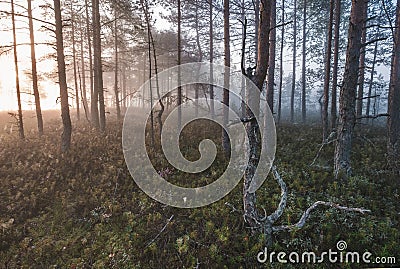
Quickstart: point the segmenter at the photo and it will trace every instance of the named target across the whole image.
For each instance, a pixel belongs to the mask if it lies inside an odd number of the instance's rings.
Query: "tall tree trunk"
[[[181,84],[181,76],[180,67],[178,67],[178,95],[177,99],[178,113],[178,129],[179,131],[181,127],[182,113],[181,105],[182,103],[182,88],[180,84]],[[181,0],[178,0],[178,19],[177,17],[178,23],[178,50],[178,66],[182,65],[181,64],[182,45],[181,44]]]
[[[256,210],[256,194],[249,191],[249,188],[257,167],[259,160],[259,155],[258,151],[260,147],[260,142],[258,138],[259,132],[259,127],[256,121],[251,121],[245,124],[249,143],[249,156],[251,156],[245,171],[244,179],[243,194],[244,214],[246,222],[252,227],[255,227],[258,216]],[[260,0],[260,18],[259,22],[258,52],[259,50],[255,74],[251,78],[255,85],[257,86],[261,93],[266,76],[268,67],[269,51],[269,34],[270,28],[271,2],[268,0]],[[260,101],[260,95],[256,96],[248,94],[248,101],[251,107],[259,107]],[[250,118],[255,117],[248,107],[246,116]]]
[[[327,45],[325,59],[325,66],[324,89],[323,110],[322,114],[323,130],[323,138],[324,142],[327,139],[329,130],[328,112],[329,100],[329,91],[331,68],[332,43],[333,18],[334,14],[334,0],[330,0],[330,8],[328,26],[327,41]]]
[[[76,50],[75,31],[75,18],[73,8],[73,4],[71,1],[71,25],[72,33],[71,31],[72,38],[72,42],[73,70],[74,80],[75,94],[76,108],[77,118],[78,122],[80,119],[80,102],[78,84],[77,64],[76,55]]]
[[[214,118],[215,116],[215,110],[213,101],[214,97],[214,87],[212,83],[213,81],[213,65],[212,67],[214,60],[214,48],[213,41],[214,37],[213,34],[213,1],[209,0],[209,34],[210,44],[209,42],[210,48],[210,82],[211,80],[210,89],[210,107],[211,117]]]
[[[293,30],[293,57],[292,86],[291,94],[290,109],[290,120],[293,124],[294,120],[294,101],[295,97],[296,81],[296,69],[297,39],[297,0],[294,0],[294,9]]]
[[[229,19],[230,13],[229,8],[230,10],[229,0],[224,0],[224,50],[225,62],[224,60],[225,67],[230,67],[230,35],[229,30],[230,32]],[[228,127],[227,126],[229,119],[229,109],[228,111],[229,103],[229,96],[230,78],[230,74],[225,71],[224,76],[223,104],[225,105],[223,108],[223,119],[224,127]],[[230,157],[230,142],[229,137],[227,133],[223,127],[222,130],[222,139],[224,152],[226,157]]]
[[[199,62],[202,62],[203,60],[203,54],[201,45],[200,40],[199,25],[198,20],[199,22],[199,12],[198,7],[199,9],[199,5],[198,1],[196,1],[195,6],[195,22],[196,38],[196,42],[199,55]],[[195,113],[196,117],[198,116],[199,102],[199,85],[195,85]]]
[[[20,89],[19,75],[18,58],[17,49],[16,30],[15,19],[14,4],[14,0],[11,0],[12,18],[13,43],[14,60],[15,72],[16,84],[16,88],[18,107],[18,123],[19,135],[21,139],[25,139],[24,128],[23,120],[22,107]]]
[[[163,125],[162,118],[163,112],[164,114],[165,107],[162,100],[162,96],[160,94],[160,89],[158,71],[158,67],[157,56],[156,52],[155,43],[152,34],[150,35],[151,39],[152,47],[153,51],[154,67],[156,78],[156,86],[158,102],[160,106],[160,109],[157,115],[157,117],[159,128],[159,136],[161,137]]]
[[[391,168],[398,176],[400,173],[400,0],[397,1],[396,18],[396,23],[393,52],[392,61],[391,74],[389,95],[388,112],[390,116],[388,120],[388,161]]]
[[[98,129],[100,125],[99,121],[98,98],[98,90],[97,83],[96,81],[96,86],[95,88],[94,73],[94,67],[92,49],[92,43],[91,34],[94,37],[93,24],[91,28],[91,26],[89,18],[89,7],[88,0],[85,0],[85,8],[86,18],[87,34],[88,44],[89,62],[90,86],[91,106],[91,122],[93,126],[97,129]],[[93,39],[93,44],[94,42],[94,38]],[[92,8],[93,10],[93,5]]]
[[[276,27],[275,29],[276,23],[276,0],[271,0],[271,17],[270,28],[271,28],[269,40],[270,41],[269,54],[268,70],[266,98],[270,109],[273,114],[274,110],[274,92],[275,80],[274,82],[275,76],[275,63],[276,53],[275,55],[276,49]]]
[[[374,78],[376,61],[378,48],[378,40],[375,44],[373,60],[372,65],[370,80],[369,86],[367,103],[366,108],[366,115],[369,116],[370,116],[371,97],[372,93],[373,82]],[[367,117],[367,121],[369,120]]]
[[[348,43],[346,57],[346,62],[343,83],[340,93],[340,118],[338,132],[338,140],[336,144],[334,161],[335,165],[335,179],[346,178],[351,174],[351,164],[350,160],[351,154],[353,130],[356,120],[356,113],[355,109],[356,101],[356,92],[358,79],[361,45],[362,30],[364,23],[364,18],[363,14],[368,1],[369,0],[352,0],[348,38]]]
[[[241,84],[241,90],[240,94],[243,101],[241,103],[241,117],[243,117],[243,119],[246,115],[246,105],[244,100],[246,100],[246,81],[244,77],[242,77]],[[246,17],[245,0],[242,0],[241,5],[241,9],[242,29],[242,39],[245,38],[247,27]],[[242,57],[244,57],[244,55],[245,51],[242,51],[243,55]]]
[[[72,128],[69,109],[68,98],[68,91],[66,79],[65,61],[64,54],[64,49],[62,27],[62,22],[61,11],[60,0],[54,0],[54,5],[55,19],[56,29],[55,33],[56,35],[57,53],[58,73],[60,90],[61,110],[61,114],[63,126],[63,131],[61,139],[61,150],[64,152],[69,150],[71,142],[71,138]]]
[[[40,97],[38,86],[37,68],[36,61],[35,41],[34,36],[33,22],[32,13],[31,0],[28,0],[28,10],[29,26],[30,40],[31,44],[30,45],[31,53],[32,75],[32,82],[33,90],[35,101],[36,114],[37,118],[37,123],[39,136],[43,135],[43,120],[41,108]]]
[[[81,66],[82,77],[81,84],[82,88],[81,95],[82,101],[86,119],[89,121],[89,110],[87,97],[86,82],[86,69],[84,57],[84,43],[83,26],[81,29],[81,41],[80,46]]]
[[[258,45],[259,29],[260,11],[260,0],[254,0],[253,3],[254,3],[255,17],[254,23],[255,27],[254,43],[255,45],[255,62],[257,62],[258,58],[259,49]]]
[[[165,108],[160,94],[160,90],[158,72],[157,54],[156,53],[155,43],[153,37],[151,29],[151,24],[150,20],[148,4],[147,0],[146,0],[145,5],[141,0],[142,7],[144,11],[145,15],[146,22],[148,27],[149,51],[149,59],[150,65],[151,63],[151,59],[150,54],[151,56],[150,43],[153,49],[154,69],[156,77],[156,84],[157,96],[160,107],[161,108],[157,116],[157,118],[159,126],[159,135],[161,138],[163,124],[162,121],[162,116],[164,112]],[[151,65],[150,66],[150,70],[151,69]]]
[[[146,81],[146,54],[144,54],[143,57],[143,85]],[[145,106],[145,92],[143,92],[142,95],[142,108],[146,107]]]
[[[307,0],[303,0],[303,29],[302,52],[303,56],[302,63],[302,120],[304,124],[306,121],[306,40],[307,38],[306,33],[307,17],[306,19],[307,11],[306,13],[307,4]]]
[[[119,61],[118,56],[119,58],[118,45],[118,39],[117,16],[117,12],[115,9],[114,33],[114,39],[115,63],[114,82],[114,90],[116,106],[117,118],[118,122],[121,118],[121,115],[120,104],[118,86],[119,65]]]
[[[335,28],[334,33],[335,31],[334,46],[334,61],[332,73],[332,90],[331,111],[331,130],[336,129],[337,115],[337,97],[338,75],[339,52],[340,25],[341,11],[341,0],[335,0],[335,23],[334,21]]]
[[[126,110],[127,106],[128,99],[127,92],[127,79],[126,68],[126,64],[124,61],[122,64],[122,87],[123,103],[122,102],[124,110]]]
[[[92,0],[93,25],[93,45],[94,67],[94,94],[95,100],[97,105],[98,102],[99,108],[99,127],[101,132],[105,131],[106,124],[105,119],[105,104],[104,100],[103,77],[101,53],[101,31],[99,4],[99,0]]]
[[[283,79],[283,68],[284,48],[284,41],[285,31],[285,27],[286,26],[282,25],[281,30],[281,35],[280,54],[280,65],[279,84],[279,88],[278,107],[278,122],[279,124],[281,120],[282,108],[282,99]],[[282,16],[281,14],[282,19],[282,23],[286,22],[285,21],[285,1],[282,1]]]
[[[154,110],[153,106],[154,106],[153,99],[153,95],[152,74],[152,69],[151,48],[151,37],[150,39],[151,33],[150,26],[150,22],[147,16],[148,16],[145,8],[143,4],[143,1],[141,1],[142,7],[145,13],[147,26],[148,51],[149,71],[148,76],[149,82],[149,86],[150,110],[151,108],[150,117],[150,125],[151,123],[150,129],[151,145],[154,146],[155,144],[154,122],[154,114],[153,110]],[[178,87],[178,104],[179,102],[179,96],[181,96],[181,89],[180,92]],[[180,126],[181,120],[180,116],[179,118],[178,122],[178,126]],[[177,113],[181,113],[180,111]]]
[[[364,46],[363,45],[360,56],[359,71],[358,87],[357,100],[356,115],[358,119],[362,116],[363,100],[364,89],[365,73],[365,65],[366,51],[366,47]],[[366,23],[368,15],[368,5],[365,5],[365,8],[363,12],[364,21],[363,26],[361,43],[364,44],[366,43],[367,29],[367,23]]]

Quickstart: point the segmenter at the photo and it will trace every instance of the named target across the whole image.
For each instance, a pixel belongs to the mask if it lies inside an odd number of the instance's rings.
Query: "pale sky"
[[[0,110],[16,110],[17,100],[15,90],[15,80],[14,55],[12,49],[8,54],[0,56]],[[32,81],[23,73],[31,70],[30,45],[17,46],[19,66],[19,71],[21,92],[28,92],[32,92]],[[41,79],[39,83],[40,90],[46,90],[45,94],[48,98],[42,98],[41,103],[43,109],[54,109],[58,108],[56,100],[59,95],[57,85],[50,81]],[[47,60],[39,62],[40,58],[53,51],[52,47],[43,45],[39,45],[34,48],[36,48],[37,68],[39,73],[52,71],[56,66],[55,60]],[[17,39],[17,43],[30,43],[27,18],[20,17],[16,17]],[[0,22],[1,37],[0,41],[0,45],[12,45],[11,16],[6,18],[2,18]],[[51,40],[48,33],[40,30],[41,23],[33,22],[35,33],[35,43],[41,43]],[[22,93],[21,96],[23,101],[22,104],[24,110],[30,109],[34,109],[33,96],[28,94]],[[43,1],[32,1],[33,17],[43,18],[38,7]],[[0,3],[0,10],[12,11],[10,4]],[[27,13],[21,8],[15,5],[15,11],[19,13]],[[27,6],[26,1],[17,1],[14,2],[20,5]]]
[[[0,56],[0,110],[17,110],[17,100],[15,90],[15,73],[12,50],[6,55]],[[19,69],[21,92],[32,92],[32,82],[24,73],[24,71],[31,71],[30,47],[26,45],[24,46],[18,46]],[[58,84],[44,77],[39,80],[39,91],[46,94],[46,98],[41,98],[42,109],[58,109],[59,105],[56,102],[59,92]],[[12,45],[11,17],[0,19],[0,45]],[[17,43],[30,43],[27,18],[17,17],[17,28],[22,28],[17,30]],[[39,43],[44,42],[55,42],[50,36],[48,32],[44,32],[39,29],[42,23],[34,21],[35,37],[35,42]],[[160,30],[167,30],[174,26],[168,21],[160,18],[159,14],[164,11],[162,7],[158,6],[155,10],[154,16],[157,18],[155,27]],[[38,71],[41,73],[46,72],[50,72],[56,69],[56,63],[54,59],[38,62]],[[37,60],[49,53],[55,53],[53,47],[42,45],[37,45],[36,51]],[[24,110],[34,109],[33,96],[28,94],[21,94],[23,107]],[[44,0],[35,0],[32,2],[33,8],[33,17],[43,18],[41,11],[38,7]],[[285,77],[291,72],[291,56],[285,56]],[[11,5],[0,2],[0,10],[11,11]],[[384,74],[386,79],[388,74],[388,67],[381,66],[377,69]],[[15,3],[26,6],[26,0],[15,0]],[[16,12],[27,14],[23,9],[16,7]],[[70,103],[74,106],[74,101]],[[287,54],[291,55],[290,50]],[[231,55],[236,59],[235,55]]]

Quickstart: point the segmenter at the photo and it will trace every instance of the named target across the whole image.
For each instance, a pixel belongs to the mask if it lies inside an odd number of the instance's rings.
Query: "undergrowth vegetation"
[[[3,135],[0,147],[0,268],[197,268],[252,268],[259,267],[288,268],[291,264],[267,263],[262,265],[257,262],[257,254],[264,249],[265,241],[263,234],[251,232],[245,224],[241,213],[242,199],[242,186],[238,185],[230,194],[220,201],[204,208],[190,209],[177,209],[159,203],[151,199],[136,186],[125,165],[121,144],[121,134],[122,124],[111,121],[105,134],[100,134],[83,123],[76,125],[73,131],[73,146],[68,153],[62,154],[59,150],[60,125],[55,121],[48,124],[43,137],[30,136],[23,142],[13,135]],[[365,208],[372,210],[370,214],[349,213],[327,208],[317,208],[303,229],[288,233],[284,232],[273,235],[273,244],[268,251],[302,252],[307,251],[321,252],[336,249],[336,243],[340,240],[347,241],[348,251],[371,252],[374,256],[396,256],[400,251],[399,223],[400,219],[399,179],[386,172],[385,145],[385,129],[361,127],[356,134],[353,151],[354,176],[346,182],[333,182],[332,172],[334,144],[325,145],[314,165],[310,166],[320,147],[321,129],[314,126],[281,125],[277,127],[278,143],[275,163],[279,172],[289,188],[287,207],[278,224],[292,224],[298,221],[305,209],[318,200],[335,202],[344,206]],[[189,187],[209,184],[224,172],[227,162],[220,153],[212,167],[198,175],[182,175],[171,167],[155,151],[150,153],[154,166],[167,180]],[[193,139],[181,139],[181,148],[185,157],[194,160],[199,157],[197,149],[198,139],[210,138],[220,144],[219,132],[205,122],[196,125],[187,126],[183,135]],[[259,211],[263,206],[269,214],[273,212],[279,203],[280,189],[271,174],[257,193]],[[319,264],[320,268],[355,268],[366,264]],[[303,264],[303,268],[316,267],[312,264]]]

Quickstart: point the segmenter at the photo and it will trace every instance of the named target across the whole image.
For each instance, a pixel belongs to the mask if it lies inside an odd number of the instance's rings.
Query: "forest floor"
[[[265,248],[265,237],[259,233],[252,234],[244,222],[241,212],[242,198],[242,188],[239,184],[231,193],[221,200],[207,207],[192,209],[179,209],[161,204],[153,200],[137,187],[126,168],[121,143],[122,122],[109,120],[106,133],[100,134],[89,127],[86,122],[74,123],[72,147],[68,153],[62,154],[59,149],[61,129],[58,112],[45,113],[45,135],[39,139],[35,132],[35,118],[27,117],[27,140],[19,141],[17,129],[10,133],[10,116],[0,113],[0,268],[225,268],[253,268],[261,266],[279,268],[299,268],[294,264],[266,263],[262,265],[257,262],[257,254]],[[320,147],[322,130],[316,125],[305,126],[284,124],[277,127],[278,142],[275,165],[288,187],[289,193],[286,210],[277,224],[292,224],[298,221],[305,209],[318,200],[335,202],[344,206],[370,209],[371,213],[364,214],[340,211],[328,208],[315,209],[304,228],[289,233],[285,232],[274,234],[270,252],[313,251],[318,254],[331,249],[336,251],[336,243],[341,240],[347,241],[347,251],[371,252],[373,257],[396,257],[398,264],[385,264],[384,267],[400,267],[400,207],[399,178],[392,175],[386,169],[386,132],[384,128],[363,126],[358,128],[354,139],[353,156],[354,176],[343,182],[333,181],[332,173],[334,143],[324,146],[314,166],[310,166]],[[269,214],[274,211],[279,202],[281,192],[278,185],[271,175],[257,192],[257,201],[260,212],[262,205]],[[212,167],[193,180],[209,182],[217,178],[225,169],[226,161],[219,154]],[[220,137],[215,137],[215,129],[205,126],[200,131],[194,127],[186,128],[184,136],[200,139],[204,135],[220,144]],[[182,139],[184,155],[196,158],[196,139]],[[372,267],[365,264],[323,263],[319,268],[347,268]],[[173,170],[167,174],[171,181],[186,181],[179,172]],[[155,161],[154,166],[161,171],[165,169],[163,160]],[[305,263],[300,267],[307,268],[318,266]],[[226,202],[239,210],[233,212]]]

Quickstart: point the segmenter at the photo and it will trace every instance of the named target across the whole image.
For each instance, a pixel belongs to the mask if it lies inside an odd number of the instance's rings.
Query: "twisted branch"
[[[350,212],[357,212],[362,214],[371,212],[371,210],[360,208],[345,207],[335,203],[330,202],[318,201],[317,201],[305,211],[300,219],[296,224],[290,225],[285,225],[274,227],[273,226],[273,231],[291,231],[293,230],[302,228],[305,224],[308,218],[310,217],[311,211],[315,209],[320,205],[328,206],[329,207]]]

